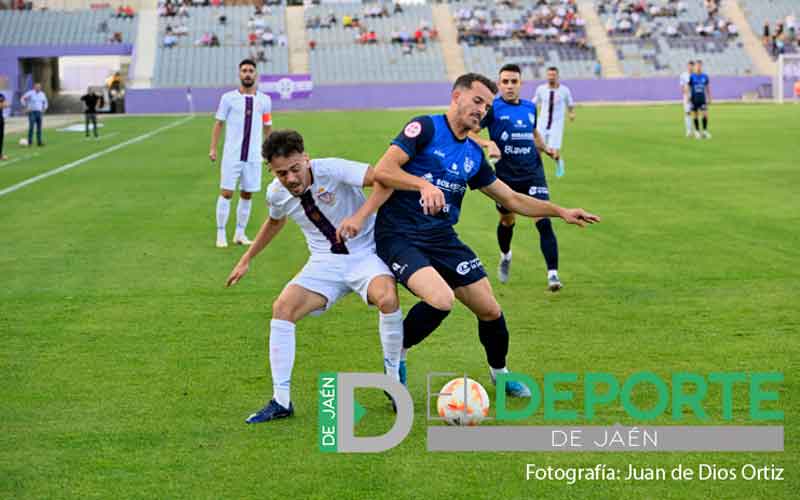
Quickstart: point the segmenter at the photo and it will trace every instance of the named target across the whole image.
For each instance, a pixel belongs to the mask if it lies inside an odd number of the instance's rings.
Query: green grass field
[[[206,160],[211,116],[203,116],[0,197],[0,400],[0,498],[502,498],[797,498],[800,442],[799,362],[800,232],[797,106],[721,105],[712,110],[712,141],[685,139],[678,106],[581,108],[565,134],[566,177],[555,179],[547,162],[552,198],[563,205],[584,207],[604,216],[600,225],[583,230],[557,222],[564,290],[557,295],[544,292],[545,272],[533,223],[519,219],[515,233],[513,275],[509,285],[497,284],[494,204],[476,191],[467,195],[458,234],[482,257],[511,329],[510,368],[540,378],[547,372],[611,372],[621,379],[635,372],[783,371],[780,408],[785,412],[785,453],[478,453],[436,454],[425,451],[425,373],[435,371],[467,372],[483,383],[494,398],[474,319],[460,304],[437,332],[409,355],[410,385],[416,410],[413,431],[401,445],[383,454],[322,454],[317,447],[317,376],[326,371],[379,371],[381,366],[376,314],[351,295],[322,317],[299,322],[293,388],[295,419],[249,427],[242,420],[272,395],[265,342],[272,300],[308,257],[301,233],[292,225],[256,260],[247,277],[232,290],[222,284],[243,248],[214,248],[214,211],[219,171]],[[414,111],[276,114],[275,127],[300,129],[312,157],[335,156],[374,163]],[[525,463],[558,466],[646,466],[775,464],[786,469],[784,482],[743,481],[565,482],[524,480]],[[6,136],[8,155],[27,158],[0,167],[0,189],[176,121],[180,117],[131,117],[106,121],[105,139],[86,142],[81,134],[46,131],[46,148],[26,150],[16,146],[19,135]],[[368,391],[358,397],[368,411],[358,433],[382,433],[393,420],[383,394]],[[615,404],[594,424],[633,424]],[[737,391],[734,424],[749,424],[744,392]],[[261,192],[251,217],[250,237],[267,214]],[[400,298],[405,311],[415,302],[404,290]],[[542,425],[541,412],[525,423]],[[719,412],[712,411],[712,423],[722,423]],[[705,424],[691,417],[681,424]]]

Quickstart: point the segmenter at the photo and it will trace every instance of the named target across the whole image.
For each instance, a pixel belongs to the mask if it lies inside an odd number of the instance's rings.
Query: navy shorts
[[[707,111],[707,103],[705,97],[700,97],[698,98],[692,98],[691,103],[691,111],[695,112],[700,111]]]
[[[387,264],[395,276],[396,280],[408,289],[408,280],[415,272],[424,267],[431,266],[440,274],[452,289],[472,284],[486,277],[481,261],[472,250],[454,236],[437,243],[426,243],[414,242],[403,236],[382,238],[376,242],[378,256]]]
[[[539,200],[548,201],[550,200],[549,191],[546,180],[544,177],[537,179],[533,179],[525,181],[515,181],[511,182],[503,180],[513,191],[531,196]],[[505,215],[512,213],[500,204],[496,204],[497,211]]]

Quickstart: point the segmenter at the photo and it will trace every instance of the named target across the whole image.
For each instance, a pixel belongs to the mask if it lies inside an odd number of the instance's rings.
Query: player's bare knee
[[[288,301],[283,300],[279,297],[280,298],[276,299],[272,306],[272,319],[285,320],[283,321],[295,322],[296,308],[289,304]]]
[[[382,313],[387,314],[393,313],[398,310],[399,306],[399,300],[396,293],[394,289],[384,291],[379,297],[376,304],[379,309]]]
[[[494,304],[488,307],[483,311],[477,314],[478,318],[482,321],[492,321],[496,320],[500,318],[502,314],[502,310],[499,305],[495,302]]]
[[[515,224],[515,214],[511,213],[509,214],[501,214],[501,219],[500,221],[502,225],[507,226],[511,226]]]
[[[445,288],[441,290],[438,290],[424,300],[431,306],[442,311],[448,311],[452,310],[455,298],[453,291],[449,288]]]
[[[221,196],[226,199],[230,200],[233,196],[233,191],[224,189],[222,190],[221,191]]]
[[[250,200],[252,197],[252,192],[240,191],[240,198],[246,200]]]

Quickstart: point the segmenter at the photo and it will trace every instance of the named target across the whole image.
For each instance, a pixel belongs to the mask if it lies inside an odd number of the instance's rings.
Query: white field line
[[[63,165],[0,190],[0,197],[14,192],[24,187],[49,177],[68,170],[130,145],[143,141],[162,132],[180,125],[187,122],[193,118],[193,116],[188,116],[144,134],[117,144],[67,164]]]

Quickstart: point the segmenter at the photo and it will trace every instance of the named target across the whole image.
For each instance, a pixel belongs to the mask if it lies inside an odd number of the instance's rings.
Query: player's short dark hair
[[[242,66],[249,65],[253,67],[254,69],[258,67],[257,66],[256,62],[251,59],[247,58],[241,61],[238,66],[240,70]]]
[[[509,72],[513,72],[517,73],[521,75],[522,71],[519,65],[513,63],[509,63],[501,67],[498,74],[504,72],[508,71]]]
[[[690,65],[694,65],[695,63],[695,61],[693,60],[689,60],[688,63]]]
[[[283,130],[273,131],[264,143],[262,147],[262,156],[268,163],[275,157],[281,157],[285,158],[296,153],[304,153],[304,140],[301,134],[294,130]]]
[[[453,90],[460,89],[471,89],[473,82],[479,82],[485,86],[495,95],[498,91],[497,85],[490,79],[483,75],[476,73],[466,73],[466,74],[459,76],[454,83]]]
[[[555,71],[556,73],[560,73],[559,72],[558,68],[554,66],[551,66],[547,68],[547,71]]]

